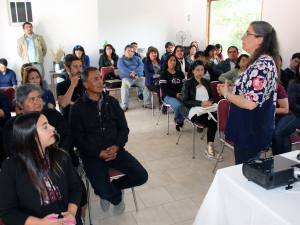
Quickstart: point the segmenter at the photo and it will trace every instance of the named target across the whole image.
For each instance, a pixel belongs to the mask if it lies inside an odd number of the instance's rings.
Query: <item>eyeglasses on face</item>
[[[252,34],[247,31],[246,30],[246,34],[245,32],[243,36],[246,37],[250,35],[252,35],[256,37],[256,38],[261,37],[261,36],[254,34]]]

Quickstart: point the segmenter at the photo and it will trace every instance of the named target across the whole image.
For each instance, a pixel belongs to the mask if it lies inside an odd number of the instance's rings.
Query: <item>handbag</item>
[[[104,79],[104,83],[106,86],[107,87],[121,87],[121,84],[122,82],[119,77],[120,76],[116,76],[113,72],[108,72],[110,73],[105,74]]]

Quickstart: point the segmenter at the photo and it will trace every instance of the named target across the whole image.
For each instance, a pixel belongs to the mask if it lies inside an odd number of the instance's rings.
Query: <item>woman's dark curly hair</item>
[[[180,67],[180,63],[176,56],[173,54],[171,54],[167,56],[164,62],[163,66],[163,70],[167,70],[168,68],[168,61],[169,61],[171,57],[175,57],[176,61],[175,71],[176,70],[181,70]]]

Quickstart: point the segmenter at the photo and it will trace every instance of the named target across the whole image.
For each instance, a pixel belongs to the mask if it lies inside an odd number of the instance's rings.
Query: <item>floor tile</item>
[[[167,225],[174,224],[174,222],[165,209],[161,205],[153,207],[144,209],[143,209],[138,212],[132,212],[132,214],[139,225]]]
[[[203,194],[199,195],[191,197],[189,198],[192,200],[200,207],[201,207],[203,201],[206,195],[207,194]]]
[[[163,158],[161,159],[157,159],[153,160],[145,161],[146,165],[151,169],[151,171],[155,172],[162,171],[173,168],[175,168],[175,167],[167,158]]]
[[[174,221],[177,223],[191,219],[194,219],[199,209],[199,208],[190,198],[186,199],[169,203],[163,204],[163,206]]]
[[[173,197],[168,193],[164,187],[156,187],[158,188],[154,188],[146,190],[139,191],[137,192],[142,201],[146,207],[150,207],[174,201]]]
[[[155,173],[149,174],[149,179],[148,177],[147,185],[150,187],[148,188],[153,188],[162,186],[175,183],[175,180],[165,171],[160,171]]]
[[[212,182],[214,177],[214,175],[207,175],[209,176],[204,176],[200,178],[192,180],[189,181],[199,190],[201,194],[207,193]]]
[[[176,168],[167,170],[167,171],[170,175],[176,182],[180,182],[182,181],[194,179],[199,177],[199,176],[195,171],[190,168],[192,167],[186,166]]]
[[[194,221],[192,220],[188,220],[186,221],[181,222],[179,223],[174,224],[176,225],[193,225]]]
[[[118,224],[127,225],[137,225],[137,224],[134,218],[131,213],[127,213],[117,216],[101,219],[99,220],[99,224],[102,225],[114,225]]]
[[[132,154],[137,160],[141,162],[154,159],[149,153],[148,151],[140,151],[136,152],[132,153]]]
[[[179,200],[187,198],[194,196],[199,195],[199,190],[193,185],[188,181],[182,181],[184,182],[176,183],[172,184],[164,186],[164,187],[175,200]]]

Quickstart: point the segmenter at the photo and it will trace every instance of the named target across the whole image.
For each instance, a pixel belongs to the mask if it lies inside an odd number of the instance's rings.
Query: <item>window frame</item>
[[[27,7],[26,3],[30,2],[31,4],[31,8],[32,22],[30,22],[31,24],[36,25],[36,23],[37,19],[35,14],[34,13],[33,7],[32,0],[7,0],[7,6],[9,21],[9,25],[13,27],[20,27],[24,22],[14,22],[12,20],[11,5],[9,4],[14,3],[16,3],[15,5],[16,9],[16,15],[17,21],[18,21],[18,16],[17,3],[22,3],[26,4],[25,5],[26,20],[28,21]]]

